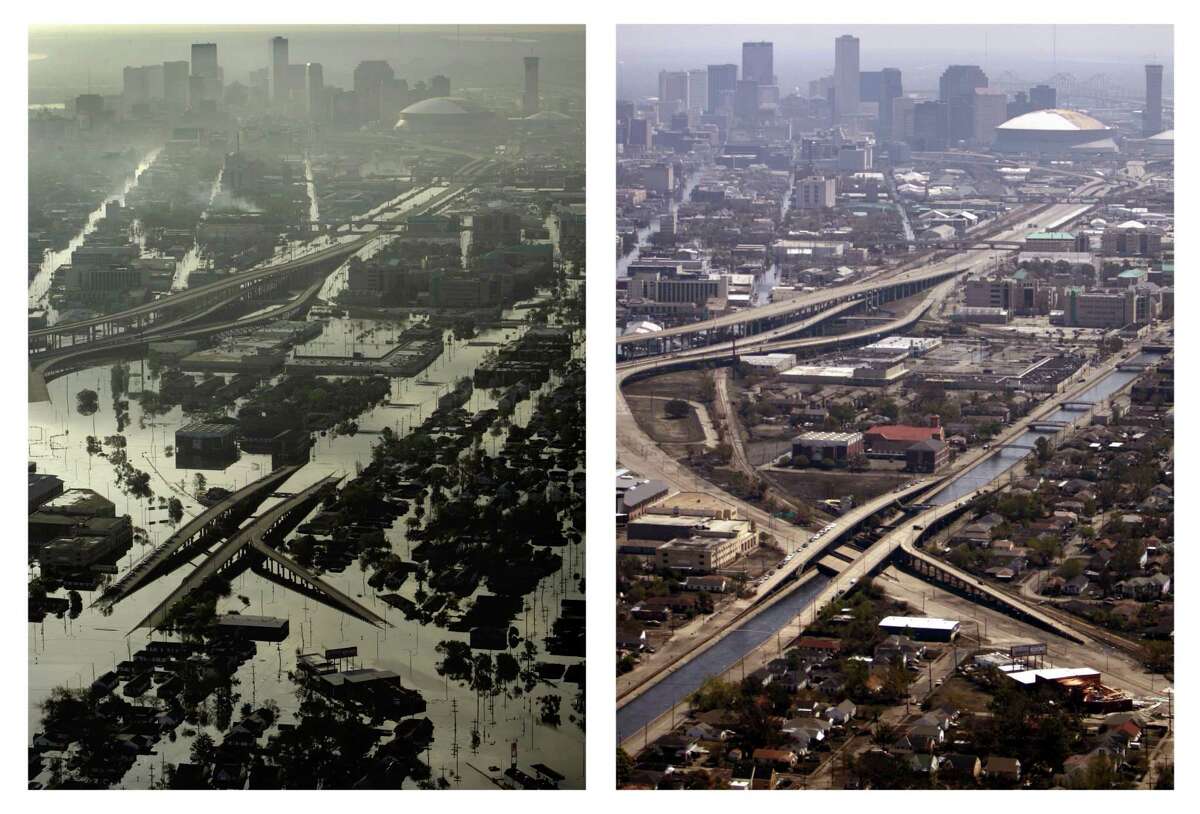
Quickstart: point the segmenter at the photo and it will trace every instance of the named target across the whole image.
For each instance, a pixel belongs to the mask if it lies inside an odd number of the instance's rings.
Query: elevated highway
[[[34,357],[29,368],[28,399],[30,403],[51,400],[47,383],[59,376],[95,365],[101,360],[119,358],[140,350],[152,342],[215,336],[249,330],[258,325],[284,319],[291,319],[305,312],[320,292],[324,282],[318,280],[296,297],[282,304],[246,316],[205,325],[204,321],[227,307],[229,303],[221,303],[196,315],[183,317],[166,325],[156,327],[137,334],[118,335],[105,340],[64,348],[62,352]]]
[[[189,521],[139,561],[119,580],[110,585],[92,605],[104,608],[111,607],[148,582],[168,572],[170,563],[179,563],[199,550],[206,549],[230,527],[236,528],[255,510],[260,503],[299,470],[300,466],[286,466],[278,469],[238,490]]]
[[[30,357],[47,356],[132,333],[143,333],[164,322],[174,323],[237,301],[261,299],[298,282],[305,285],[317,279],[322,279],[379,236],[380,230],[375,229],[359,238],[343,234],[342,239],[325,248],[315,248],[295,259],[230,275],[225,279],[179,292],[154,301],[90,319],[54,325],[28,332]],[[472,162],[473,169],[461,174],[465,177],[454,185],[446,188],[429,200],[402,214],[413,215],[437,211],[473,189],[479,178],[491,166],[490,162]],[[331,231],[349,228],[354,222],[349,223]]]
[[[982,269],[990,259],[980,251],[990,249],[989,243],[1006,246],[1002,251],[1014,251],[1020,248],[1027,234],[1075,219],[1089,211],[1093,205],[1071,203],[1040,208],[1035,216],[1037,227],[1024,217],[995,234],[964,239],[959,250],[947,257],[917,267],[880,275],[845,286],[837,286],[757,308],[745,309],[710,319],[646,334],[623,335],[615,339],[618,362],[712,345],[743,344],[747,339],[776,330],[791,323],[806,321],[820,312],[838,304],[858,300],[869,306],[909,297],[947,280]]]
[[[284,534],[304,517],[324,494],[341,480],[341,476],[329,476],[274,506],[230,537],[210,554],[134,628],[158,629],[169,622],[172,609],[181,601],[213,577],[249,567],[261,575],[376,626],[388,626],[386,620],[276,549]]]

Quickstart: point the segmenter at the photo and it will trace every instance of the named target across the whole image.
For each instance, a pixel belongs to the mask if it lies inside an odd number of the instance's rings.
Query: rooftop
[[[959,621],[929,617],[889,616],[879,622],[879,627],[948,630],[954,630],[960,625]]]
[[[1107,126],[1094,118],[1078,111],[1052,108],[1030,112],[1011,119],[1000,125],[997,129],[1017,131],[1023,130],[1056,131],[1107,130]]]

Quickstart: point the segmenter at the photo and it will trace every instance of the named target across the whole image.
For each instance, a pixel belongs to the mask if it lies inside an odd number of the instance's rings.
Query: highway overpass
[[[292,288],[322,279],[379,236],[377,230],[351,240],[344,240],[281,263],[232,274],[225,279],[179,292],[154,301],[90,319],[58,324],[28,332],[28,352],[34,358],[74,350],[80,346],[144,332],[165,322],[176,324],[195,316],[198,312],[212,312],[233,302],[260,300],[288,287]],[[403,214],[410,215],[437,211],[475,187],[476,180],[467,180],[446,189],[431,200]],[[491,164],[479,164],[476,171],[467,174],[476,179]]]

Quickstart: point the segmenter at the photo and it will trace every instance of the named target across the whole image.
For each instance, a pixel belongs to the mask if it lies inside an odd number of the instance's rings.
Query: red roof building
[[[895,425],[874,425],[864,433],[864,441],[869,452],[903,454],[914,444],[932,439],[941,441],[945,441],[945,432],[938,419],[935,415],[931,420],[931,426]]]

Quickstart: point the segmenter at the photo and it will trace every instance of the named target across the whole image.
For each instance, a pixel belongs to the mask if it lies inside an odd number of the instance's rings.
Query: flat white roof
[[[1092,668],[1081,667],[1077,668],[1052,668],[1029,670],[1008,673],[1009,677],[1022,684],[1031,685],[1039,678],[1046,680],[1058,680],[1066,678],[1099,676],[1099,671]]]
[[[881,627],[889,627],[923,629],[953,630],[959,627],[960,621],[937,618],[927,617],[890,616],[885,618],[879,623]]]
[[[817,376],[835,378],[852,378],[855,370],[855,367],[807,366],[796,366],[780,374],[785,377],[792,376]]]

